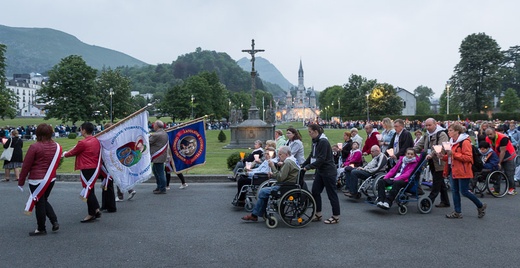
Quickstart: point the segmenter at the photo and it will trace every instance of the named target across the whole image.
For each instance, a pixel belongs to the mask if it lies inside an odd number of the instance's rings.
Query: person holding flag
[[[41,123],[36,129],[36,142],[30,146],[26,154],[18,181],[19,188],[23,191],[23,187],[25,183],[26,178],[29,177],[28,182],[31,193],[25,208],[26,214],[30,214],[35,206],[36,210],[37,229],[28,235],[32,236],[46,235],[46,217],[48,217],[52,225],[52,231],[58,231],[59,227],[57,217],[48,199],[56,178],[56,171],[59,165],[60,157],[62,153],[62,149],[60,145],[52,140],[53,133],[53,129],[49,124]]]
[[[79,141],[75,147],[71,151],[63,153],[63,157],[69,157],[76,156],[75,163],[75,170],[80,170],[81,181],[83,188],[81,192],[81,198],[87,202],[88,210],[88,215],[81,221],[82,223],[91,222],[101,217],[100,206],[95,194],[95,188],[94,186],[97,179],[101,164],[101,145],[97,138],[92,135],[95,126],[89,122],[84,122],[80,128],[80,132],[85,139]]]
[[[153,174],[156,179],[157,187],[153,192],[155,194],[166,194],[166,179],[164,163],[165,163],[167,158],[168,140],[169,142],[168,135],[164,130],[164,123],[158,119],[153,125],[154,133],[149,137],[150,150],[152,166],[152,170]]]

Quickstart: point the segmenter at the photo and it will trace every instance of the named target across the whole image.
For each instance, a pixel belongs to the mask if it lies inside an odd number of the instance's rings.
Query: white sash
[[[167,142],[164,146],[152,155],[151,156],[152,161],[158,157],[163,153],[165,152],[168,146],[168,144]]]
[[[80,194],[80,198],[84,201],[86,202],[89,194],[92,187],[91,185],[95,184],[100,169],[101,159],[101,149],[100,151],[98,161],[98,163],[95,171],[91,178],[88,180],[85,178],[82,172],[80,172],[81,179],[83,183],[83,185],[85,185]]]
[[[44,193],[52,181],[53,178],[50,178],[51,174],[57,169],[59,163],[61,147],[57,142],[56,144],[57,146],[56,151],[49,167],[44,177],[41,181],[36,189],[30,195],[25,207],[25,214],[30,215],[35,205]]]

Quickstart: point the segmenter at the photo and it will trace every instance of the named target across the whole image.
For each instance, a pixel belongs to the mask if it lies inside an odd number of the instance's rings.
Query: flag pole
[[[112,129],[121,124],[127,121],[133,117],[139,114],[145,110],[153,106],[156,103],[148,103],[146,106],[140,109],[126,117],[114,124],[100,132],[93,136],[96,137],[97,137]]]
[[[169,128],[164,130],[166,132],[172,131],[178,128],[180,128],[186,125],[187,125],[203,120],[211,115],[204,115],[204,116],[188,121],[177,125]]]

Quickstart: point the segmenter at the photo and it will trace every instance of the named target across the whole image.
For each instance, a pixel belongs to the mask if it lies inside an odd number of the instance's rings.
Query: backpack
[[[476,146],[471,145],[471,141],[469,141],[472,148],[472,157],[474,162],[472,166],[472,171],[475,172],[481,172],[483,168],[484,164],[481,157],[480,158],[480,153]]]

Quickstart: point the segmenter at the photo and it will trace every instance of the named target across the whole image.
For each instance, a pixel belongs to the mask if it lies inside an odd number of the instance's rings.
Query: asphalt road
[[[419,214],[414,204],[410,205],[408,214],[399,216],[395,206],[388,212],[360,201],[356,202],[348,199],[339,193],[342,214],[340,224],[326,226],[323,222],[312,223],[304,228],[289,228],[282,223],[275,229],[268,229],[262,220],[256,223],[244,222],[240,219],[247,212],[234,209],[230,204],[236,191],[236,185],[232,183],[191,183],[187,189],[180,191],[178,181],[166,195],[153,195],[154,184],[143,184],[136,187],[138,193],[132,201],[118,202],[118,213],[104,213],[100,219],[92,223],[79,223],[87,213],[86,204],[79,199],[80,182],[57,182],[50,197],[61,226],[58,232],[52,233],[48,222],[48,235],[39,237],[29,237],[28,233],[36,228],[35,216],[24,216],[23,209],[28,196],[28,192],[21,193],[14,182],[0,184],[1,215],[0,228],[0,267],[240,267],[259,266],[284,267],[518,267],[520,263],[520,247],[518,231],[520,227],[520,196],[509,196],[499,199],[488,196],[483,199],[488,205],[488,211],[484,219],[478,219],[475,206],[466,199],[462,201],[464,219],[445,219],[444,214],[451,212],[451,208],[435,209],[429,214]],[[324,192],[324,218],[330,217],[331,209]]]

